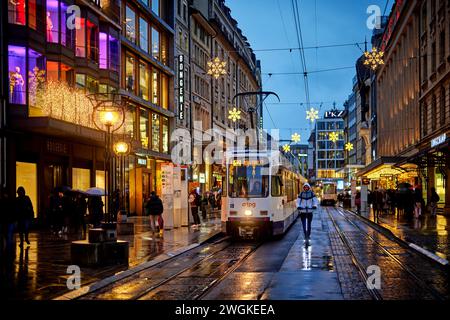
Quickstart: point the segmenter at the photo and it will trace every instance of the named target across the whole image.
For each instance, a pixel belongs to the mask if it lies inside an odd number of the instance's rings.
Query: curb
[[[447,267],[449,266],[449,261],[440,257],[428,250],[414,243],[409,242],[398,237],[392,231],[385,227],[384,227],[361,215],[359,215],[355,212],[351,210],[346,210],[351,213],[355,216],[359,218],[379,231],[385,234],[387,234],[401,244],[412,249],[426,257],[438,263],[442,266]]]
[[[64,294],[52,299],[52,300],[61,301],[73,300],[81,297],[87,294],[94,292],[107,286],[113,283],[124,279],[140,272],[146,269],[150,268],[179,256],[217,238],[223,233],[219,231],[220,232],[215,233],[208,238],[201,242],[192,244],[167,253],[160,254],[150,261],[141,264],[137,266],[124,271],[117,274],[98,281],[91,284],[86,285],[74,291],[68,292]]]

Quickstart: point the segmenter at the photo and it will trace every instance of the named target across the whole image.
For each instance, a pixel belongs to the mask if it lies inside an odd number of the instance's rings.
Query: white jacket
[[[319,202],[317,198],[312,190],[311,190],[307,192],[301,192],[297,199],[296,204],[297,204],[297,208],[302,209],[313,209],[314,207],[318,207]],[[309,184],[304,184],[306,185],[310,187]]]

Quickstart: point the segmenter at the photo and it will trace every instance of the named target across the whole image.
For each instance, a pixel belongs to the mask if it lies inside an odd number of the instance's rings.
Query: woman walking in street
[[[24,187],[19,187],[17,190],[18,197],[16,199],[15,210],[17,215],[18,221],[18,229],[20,237],[20,247],[23,248],[24,239],[28,246],[30,245],[29,236],[29,228],[32,220],[34,216],[34,212],[32,203],[30,199],[26,194]]]
[[[191,227],[196,228],[200,226],[200,218],[198,212],[201,200],[200,201],[200,197],[197,193],[196,190],[193,190],[189,196],[189,204],[191,211],[191,213],[193,217],[194,223]]]
[[[422,205],[424,201],[422,194],[422,190],[420,188],[416,188],[414,192],[414,217],[417,219],[421,217],[422,215],[422,210],[423,206]]]
[[[300,212],[301,222],[302,220],[303,229],[307,247],[309,244],[311,233],[311,227],[313,218],[313,214],[312,210],[317,209],[318,204],[318,200],[316,196],[312,190],[310,185],[307,182],[303,187],[303,192],[301,192],[297,200],[297,207]]]

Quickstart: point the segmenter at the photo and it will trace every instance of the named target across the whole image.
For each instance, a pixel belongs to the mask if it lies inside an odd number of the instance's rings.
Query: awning
[[[377,180],[384,177],[396,176],[405,175],[416,175],[417,171],[417,165],[410,163],[405,163],[401,165],[397,164],[406,160],[402,157],[381,157],[372,163],[362,170],[357,173],[357,177],[366,177],[372,180]]]

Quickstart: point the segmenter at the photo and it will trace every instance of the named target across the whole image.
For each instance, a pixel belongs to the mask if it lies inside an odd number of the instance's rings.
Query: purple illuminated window
[[[58,12],[59,2],[58,0],[47,0],[46,23],[46,34],[47,42],[55,43],[59,43],[59,16]]]
[[[108,67],[108,36],[105,32],[100,32],[99,35],[99,39],[100,43],[99,48],[99,53],[100,57],[99,61],[99,65],[101,69],[107,69]]]
[[[26,90],[27,86],[26,77],[26,48],[17,46],[8,46],[8,60],[9,82],[9,99],[10,103],[15,104],[26,104]]]
[[[114,71],[119,71],[119,60],[120,62],[119,53],[119,40],[111,35],[109,37],[109,68]]]

